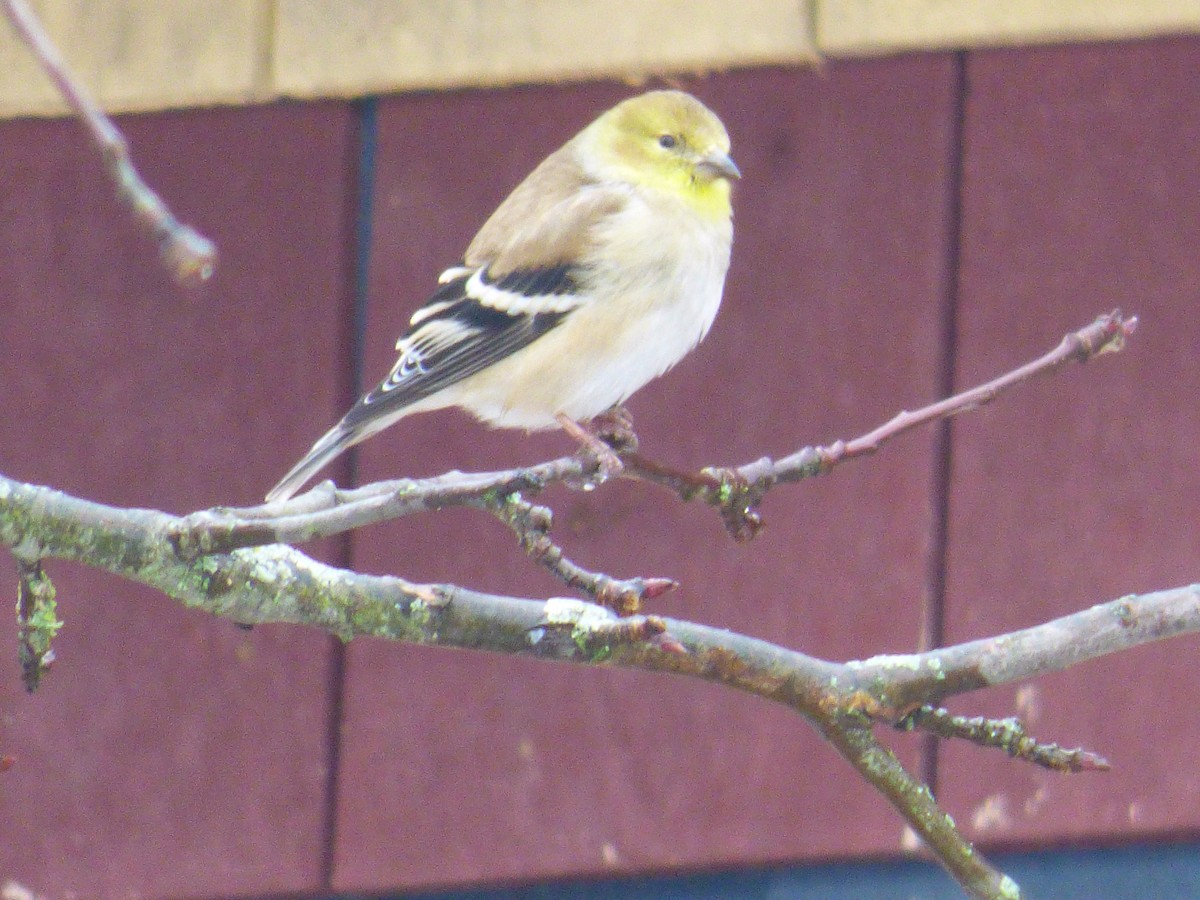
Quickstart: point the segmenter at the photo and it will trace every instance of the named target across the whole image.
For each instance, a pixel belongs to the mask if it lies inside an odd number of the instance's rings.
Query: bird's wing
[[[340,424],[350,431],[366,430],[408,406],[466,378],[520,350],[558,325],[588,298],[580,291],[587,274],[586,253],[571,253],[600,220],[620,208],[624,196],[596,187],[577,192],[525,224],[489,262],[453,268],[443,273],[439,290],[412,317],[409,330],[397,341],[398,359],[388,376],[349,411]]]
[[[545,334],[577,305],[571,268],[565,265],[546,269],[513,272],[499,279],[491,280],[486,269],[468,270],[450,279],[413,318],[413,327],[396,343],[400,356],[388,376],[353,407],[342,421],[341,425],[354,431],[398,411],[501,360]],[[495,300],[507,296],[513,298],[507,306],[499,306]]]
[[[364,397],[297,463],[267,496],[268,501],[286,499],[341,452],[394,421],[407,407],[511,355],[551,330],[586,300],[578,289],[587,265],[574,262],[558,262],[511,270],[495,276],[488,265],[450,268],[439,278],[441,285],[427,303],[412,316],[409,329],[395,345],[400,355],[388,376]]]

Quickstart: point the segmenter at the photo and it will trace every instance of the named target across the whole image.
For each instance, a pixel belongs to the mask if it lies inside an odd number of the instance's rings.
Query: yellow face
[[[699,210],[715,215],[728,215],[731,179],[740,178],[740,173],[729,154],[730,141],[723,124],[711,111],[690,95],[677,91],[654,91],[625,101],[603,115],[588,129],[605,163],[620,173],[621,177],[638,184],[675,193],[696,205]]]

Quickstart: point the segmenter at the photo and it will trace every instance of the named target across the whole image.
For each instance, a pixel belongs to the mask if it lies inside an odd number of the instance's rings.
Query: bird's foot
[[[632,453],[638,450],[639,440],[633,429],[633,420],[629,411],[622,406],[616,405],[592,419],[586,424],[588,430],[618,453]]]
[[[560,426],[572,438],[594,459],[597,468],[595,479],[599,484],[621,474],[625,467],[613,447],[591,429],[582,425],[564,414],[560,413],[555,416]]]

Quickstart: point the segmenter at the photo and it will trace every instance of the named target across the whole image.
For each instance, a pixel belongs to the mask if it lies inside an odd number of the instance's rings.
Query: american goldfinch
[[[714,113],[687,93],[663,90],[629,98],[603,114],[544,161],[501,203],[467,248],[462,264],[443,271],[431,299],[411,317],[409,330],[397,341],[398,361],[384,380],[362,398],[267,495],[267,501],[285,500],[343,451],[412,413],[458,406],[492,426],[541,430],[560,426],[582,439],[581,425],[614,407],[681,360],[708,332],[720,304],[732,243],[731,180],[739,178],[726,129]]]

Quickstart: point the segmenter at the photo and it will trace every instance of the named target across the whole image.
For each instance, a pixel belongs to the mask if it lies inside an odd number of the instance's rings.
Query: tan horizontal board
[[[1161,34],[1200,31],[1200,0],[821,0],[816,7],[817,41],[822,53],[832,56],[869,55],[910,50],[1134,38]]]
[[[241,102],[262,96],[272,0],[102,0],[35,0],[30,4],[73,71],[106,108],[120,111]],[[66,109],[54,87],[4,18],[0,14],[0,117],[28,114],[57,114]]]
[[[442,87],[610,76],[635,77],[655,73],[813,60],[815,54],[809,35],[811,16],[806,0],[439,0],[359,0],[279,0],[277,13],[276,86],[281,94],[304,97],[394,90],[409,87]]]
[[[72,69],[110,111],[123,111],[267,101],[280,96],[347,96],[418,88],[455,87],[611,77],[627,78],[755,65],[811,62],[818,54],[836,57],[952,47],[1111,39],[1200,30],[1200,0],[31,0]],[[46,77],[4,21],[0,20],[0,117],[61,114],[64,106]]]

